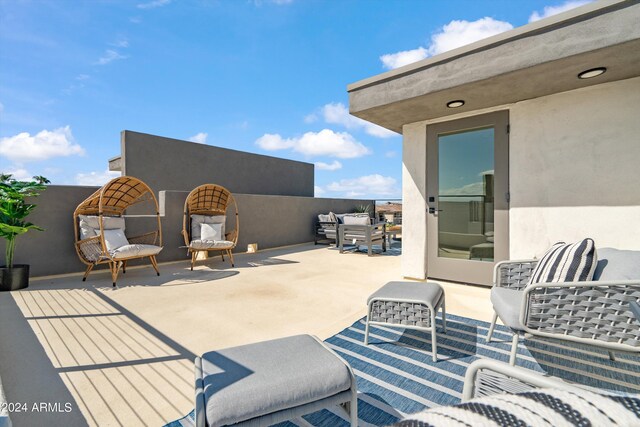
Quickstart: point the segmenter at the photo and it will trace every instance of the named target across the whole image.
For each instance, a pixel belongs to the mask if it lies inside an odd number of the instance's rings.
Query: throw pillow
[[[129,243],[122,229],[110,229],[108,230],[104,230],[104,237],[106,246],[108,251],[110,252],[129,244]]]
[[[540,283],[569,282],[580,281],[590,281],[593,277],[597,263],[597,257],[594,240],[587,238],[573,244],[567,244],[563,242],[559,242],[553,245],[544,255],[540,260],[533,272],[529,284]]]
[[[201,240],[217,241],[224,240],[222,233],[222,224],[216,224],[202,223],[201,226]]]

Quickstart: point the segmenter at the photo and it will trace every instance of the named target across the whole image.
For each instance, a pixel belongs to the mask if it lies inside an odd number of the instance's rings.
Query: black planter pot
[[[12,268],[0,267],[0,291],[12,291],[27,288],[29,283],[29,265],[14,264]]]

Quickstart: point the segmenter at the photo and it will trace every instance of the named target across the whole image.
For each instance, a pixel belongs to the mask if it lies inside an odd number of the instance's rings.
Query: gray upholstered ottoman
[[[349,364],[315,337],[308,335],[299,335],[290,337],[209,352],[195,359],[196,393],[195,418],[197,427],[230,425],[253,426],[267,426],[317,411],[335,405],[341,405],[346,411],[352,427],[357,427],[357,393],[355,377]]]
[[[441,308],[442,312],[443,332],[446,333],[446,320],[445,295],[443,290],[439,284],[430,282],[416,282],[392,281],[385,285],[369,297],[364,343],[368,346],[369,324],[421,330],[431,332],[432,340],[433,361],[437,362],[436,312]]]

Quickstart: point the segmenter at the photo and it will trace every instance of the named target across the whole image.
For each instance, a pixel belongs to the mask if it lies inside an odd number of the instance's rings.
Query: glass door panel
[[[494,262],[494,257],[494,214],[493,209],[494,179],[494,128],[485,128],[440,135],[438,138],[438,257]]]

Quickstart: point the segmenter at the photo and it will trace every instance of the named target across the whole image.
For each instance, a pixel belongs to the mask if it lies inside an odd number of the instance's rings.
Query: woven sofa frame
[[[559,339],[595,346],[608,350],[613,360],[613,351],[631,352],[635,353],[640,352],[640,323],[631,310],[631,303],[640,300],[640,281],[631,280],[542,283],[526,286],[537,264],[538,260],[520,260],[518,261],[504,261],[496,264],[494,272],[494,286],[518,290],[525,292],[522,308],[520,312],[520,321],[524,327],[524,332],[535,336]],[[489,341],[492,335],[497,315],[496,313],[488,335]],[[514,352],[519,336],[517,332],[514,336]],[[515,355],[512,351],[512,362],[515,363]]]

